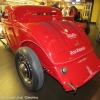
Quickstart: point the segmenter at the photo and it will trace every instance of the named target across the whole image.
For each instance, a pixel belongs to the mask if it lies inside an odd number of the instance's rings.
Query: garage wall
[[[94,0],[93,9],[92,11],[91,22],[96,22],[97,20],[98,13],[99,9],[99,3],[100,1],[98,0]]]
[[[96,24],[100,31],[100,0],[99,2],[99,6],[98,13],[96,21]]]

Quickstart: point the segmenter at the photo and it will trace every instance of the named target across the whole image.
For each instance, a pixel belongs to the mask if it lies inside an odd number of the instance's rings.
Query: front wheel
[[[15,62],[18,74],[22,82],[26,88],[30,91],[36,91],[40,89],[43,85],[44,80],[44,76],[42,67],[38,58],[34,51],[30,48],[28,47],[21,47],[21,49],[20,47],[16,53],[15,60]]]

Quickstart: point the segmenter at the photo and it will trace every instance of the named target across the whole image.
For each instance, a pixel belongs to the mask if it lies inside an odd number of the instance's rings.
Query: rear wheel
[[[38,90],[43,86],[44,78],[43,70],[39,60],[37,56],[33,50],[27,47],[21,47],[21,49],[20,47],[16,53],[15,60],[15,62],[18,74],[22,82],[26,88],[30,91],[36,91]]]

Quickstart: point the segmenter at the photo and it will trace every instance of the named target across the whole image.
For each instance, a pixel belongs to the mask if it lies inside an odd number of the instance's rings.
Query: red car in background
[[[62,85],[66,92],[67,91],[73,90],[75,91],[80,87],[86,83],[96,75],[100,70],[100,61],[95,54],[86,34],[85,33],[82,28],[76,25],[71,21],[63,20],[61,11],[55,8],[45,6],[23,5],[15,5],[13,6],[6,6],[3,12],[2,16],[2,20],[4,36],[7,41],[7,43],[12,51],[15,53],[15,62],[18,74],[24,86],[30,91],[36,91],[40,89],[43,85],[44,81],[44,70],[53,77]]]
[[[74,23],[78,26],[82,28],[88,36],[89,32],[90,34],[90,28],[89,24],[88,24],[84,22],[79,22],[74,20],[74,16],[73,15],[69,15],[65,17],[63,17],[64,20],[68,20],[73,22]]]
[[[70,20],[69,18],[70,16],[73,16],[73,21],[76,25],[80,26],[85,32],[88,35],[90,33],[90,25],[89,25],[89,21],[87,19],[83,19],[79,11],[78,10],[75,6],[70,7],[70,9],[69,9],[69,16],[66,17],[67,20]],[[72,20],[72,19],[71,20]]]

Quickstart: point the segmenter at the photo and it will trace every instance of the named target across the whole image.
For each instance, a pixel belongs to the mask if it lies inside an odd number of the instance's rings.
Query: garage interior
[[[76,94],[73,95],[74,91],[66,92],[60,84],[53,78],[45,72],[44,74],[45,78],[44,84],[42,88],[39,91],[35,92],[30,92],[24,88],[24,87],[21,82],[19,78],[16,70],[14,58],[15,58],[15,54],[11,51],[9,49],[5,48],[3,44],[0,41],[0,100],[16,100],[14,99],[22,100],[26,100],[24,99],[31,100],[65,100],[100,100],[100,73],[99,73],[91,80],[86,84],[78,89]],[[98,29],[96,25],[92,24],[91,26],[90,24],[90,34],[88,36],[89,39],[91,44],[93,47],[94,51],[98,57],[99,59],[100,57],[100,42],[96,42],[96,39],[98,35]],[[3,40],[4,42],[6,41],[4,40]]]
[[[76,94],[72,94],[75,92],[73,91],[65,91],[61,85],[60,85],[58,81],[55,80],[55,79],[45,72],[44,75],[45,78],[43,87],[38,91],[36,92],[31,92],[25,89],[25,88],[20,80],[18,75],[17,72],[15,64],[15,54],[10,50],[4,47],[4,45],[0,42],[0,77],[0,100],[35,100],[100,100],[100,72],[91,80],[83,86],[79,88],[78,89]],[[95,53],[100,60],[100,42],[97,42],[96,39],[98,36],[100,24],[100,9],[99,9],[97,18],[95,18],[97,14],[97,10],[95,11],[93,10],[93,14],[90,16],[95,16],[91,18],[91,22],[93,22],[94,23],[90,24],[90,34],[88,36],[90,42],[93,48]],[[97,9],[96,6],[97,8],[97,3],[94,5],[96,5],[93,9]],[[7,42],[4,39],[1,41]],[[97,2],[98,0],[94,0]],[[98,7],[100,8],[99,5]],[[33,0],[29,0],[31,1]],[[77,79],[78,81],[78,78]]]

